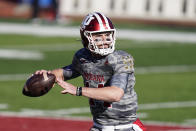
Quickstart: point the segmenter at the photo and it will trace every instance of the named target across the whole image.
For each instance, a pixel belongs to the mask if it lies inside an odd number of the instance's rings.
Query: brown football
[[[44,95],[50,90],[53,86],[55,82],[55,78],[56,78],[54,74],[42,73],[44,74],[35,74],[32,76],[27,80],[25,85],[23,89],[23,94],[27,96],[34,97],[36,97]]]

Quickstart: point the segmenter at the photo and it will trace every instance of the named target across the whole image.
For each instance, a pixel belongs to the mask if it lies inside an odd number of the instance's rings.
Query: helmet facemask
[[[112,53],[115,49],[115,40],[116,36],[115,38],[116,30],[114,29],[109,30],[111,31],[86,31],[84,32],[84,36],[87,38],[89,43],[88,44],[87,48],[92,52],[96,54],[98,54],[102,56],[108,55],[108,54]],[[104,39],[102,36],[104,33]]]

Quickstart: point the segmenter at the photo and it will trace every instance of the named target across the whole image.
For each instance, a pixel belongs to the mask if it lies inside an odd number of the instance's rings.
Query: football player
[[[34,72],[37,74],[47,72],[55,74],[57,83],[64,89],[61,93],[66,94],[68,93],[77,96],[83,96],[88,98],[91,112],[93,117],[93,125],[90,131],[144,131],[145,129],[143,125],[137,116],[136,113],[138,105],[137,100],[137,95],[134,89],[135,82],[133,57],[129,54],[123,51],[115,50],[116,30],[113,25],[110,19],[103,14],[98,12],[94,12],[87,15],[84,19],[81,25],[80,30],[81,37],[84,48],[81,49],[76,52],[71,64],[62,68],[53,70],[51,71],[41,70]],[[78,87],[64,81],[71,79],[78,77],[78,76],[82,76],[84,83],[84,87]]]

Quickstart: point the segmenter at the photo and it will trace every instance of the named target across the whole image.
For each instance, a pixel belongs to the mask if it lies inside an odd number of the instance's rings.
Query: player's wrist
[[[82,87],[77,87],[76,90],[76,96],[82,96]]]

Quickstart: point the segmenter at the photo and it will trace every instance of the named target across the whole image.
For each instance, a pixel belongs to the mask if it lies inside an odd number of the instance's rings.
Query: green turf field
[[[117,40],[116,48],[124,50],[131,54],[135,58],[136,76],[136,84],[135,89],[138,94],[139,104],[143,105],[146,104],[172,102],[185,102],[196,101],[195,93],[196,91],[195,84],[196,86],[196,70],[170,72],[154,73],[137,73],[137,68],[143,67],[162,66],[166,67],[171,66],[176,66],[176,68],[181,65],[188,67],[196,65],[196,44],[174,43],[152,42],[121,40]],[[0,49],[4,49],[24,51],[35,51],[40,53],[43,55],[43,59],[33,60],[24,60],[8,58],[0,58],[0,75],[11,74],[9,75],[20,74],[30,74],[39,69],[46,69],[48,70],[65,66],[71,63],[74,52],[81,48],[82,46],[78,38],[48,37],[44,37],[25,35],[4,35],[0,34]],[[8,108],[0,108],[0,112],[20,112],[25,109],[42,110],[54,110],[74,108],[88,107],[88,101],[86,98],[60,94],[61,89],[59,86],[55,86],[47,95],[36,98],[30,98],[22,95],[21,91],[25,80],[2,80],[0,79],[0,104],[7,104]],[[168,122],[184,123],[192,119],[196,119],[196,105],[190,104],[183,107],[157,107],[153,109],[151,108],[139,108],[138,114],[146,114],[140,118],[143,120]],[[82,80],[79,76],[79,78],[69,81],[75,85],[82,86]],[[72,116],[91,116],[87,111],[82,113],[73,113]]]

